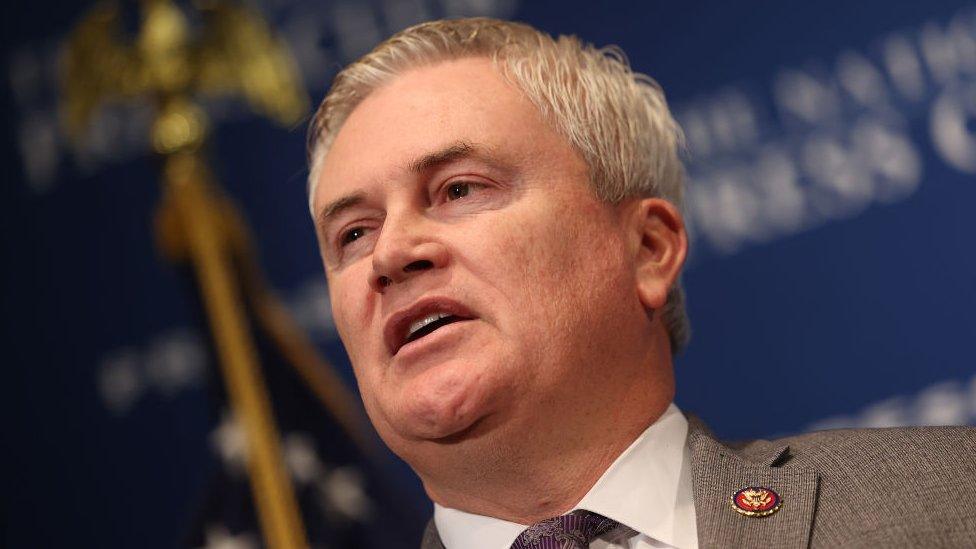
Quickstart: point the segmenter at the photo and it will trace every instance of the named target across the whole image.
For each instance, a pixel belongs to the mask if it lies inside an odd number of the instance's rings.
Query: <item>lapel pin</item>
[[[731,504],[734,510],[739,513],[747,516],[756,517],[763,517],[768,516],[778,511],[782,505],[783,500],[775,491],[769,488],[756,486],[750,486],[742,489],[734,493],[731,497]]]

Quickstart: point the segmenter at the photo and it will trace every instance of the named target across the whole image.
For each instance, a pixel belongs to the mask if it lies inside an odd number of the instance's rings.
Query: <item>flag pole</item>
[[[157,217],[157,235],[163,249],[171,258],[189,261],[194,271],[208,319],[221,372],[235,418],[242,425],[247,441],[247,469],[256,509],[266,545],[273,549],[303,548],[308,545],[294,491],[283,460],[280,439],[243,302],[245,297],[233,263],[234,228],[227,223],[232,206],[219,192],[200,151],[207,137],[207,114],[193,101],[197,96],[236,93],[246,98],[254,110],[288,124],[296,123],[307,110],[307,102],[292,59],[261,18],[245,8],[217,0],[198,7],[204,12],[203,39],[191,40],[189,22],[172,0],[141,0],[142,25],[136,36],[125,37],[120,6],[112,3],[99,4],[77,26],[68,40],[64,67],[62,115],[70,136],[80,143],[93,116],[103,103],[149,98],[156,111],[151,133],[153,149],[163,160],[163,198]],[[333,399],[343,391],[334,388],[320,395]],[[348,398],[333,407],[348,411]],[[292,345],[306,352],[312,348]]]
[[[260,370],[257,352],[251,338],[238,284],[227,248],[227,240],[220,225],[220,201],[205,178],[206,170],[198,155],[192,152],[171,154],[164,162],[164,197],[160,215],[168,221],[160,224],[177,230],[196,276],[205,307],[222,374],[234,415],[246,434],[247,456],[246,463],[257,512],[267,545],[275,549],[308,547],[294,493],[283,459],[283,455],[267,389]]]

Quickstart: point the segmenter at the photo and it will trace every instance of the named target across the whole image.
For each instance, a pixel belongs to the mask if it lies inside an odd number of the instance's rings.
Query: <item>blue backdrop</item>
[[[523,20],[550,32],[576,34],[593,43],[621,45],[634,67],[660,81],[688,137],[689,203],[694,250],[685,277],[694,334],[691,346],[678,360],[678,404],[704,418],[721,437],[769,436],[823,427],[976,423],[976,370],[971,347],[976,339],[976,215],[976,6],[961,1],[763,2],[520,2],[516,0],[390,0],[367,2],[266,0],[253,2],[292,48],[313,101],[320,100],[337,69],[398,29],[432,17],[484,14]],[[81,150],[73,150],[58,128],[58,65],[63,39],[90,4],[39,0],[4,6],[4,180],[0,220],[3,342],[3,525],[7,546],[170,547],[182,541],[211,477],[227,463],[228,448],[207,383],[213,367],[186,280],[156,252],[151,222],[160,191],[147,137],[150,112],[145,104],[104,109]],[[335,336],[305,197],[304,125],[284,130],[252,115],[238,102],[211,104],[217,121],[211,154],[217,174],[252,226],[270,279],[303,327],[352,382],[341,346]],[[415,482],[399,468],[394,481],[404,484],[406,505],[428,510]]]

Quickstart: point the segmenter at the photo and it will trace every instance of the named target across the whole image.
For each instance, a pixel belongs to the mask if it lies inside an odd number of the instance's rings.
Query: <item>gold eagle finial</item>
[[[127,36],[123,29],[121,8],[115,2],[99,4],[79,24],[68,39],[65,56],[62,107],[65,125],[70,135],[80,140],[101,104],[143,98],[153,100],[159,110],[153,130],[153,143],[159,153],[199,144],[205,134],[206,120],[202,112],[192,101],[199,96],[241,95],[254,111],[286,125],[297,123],[308,109],[308,101],[296,65],[286,48],[260,16],[248,9],[218,0],[196,3],[203,19],[199,32],[194,33],[184,13],[170,0],[141,0],[141,24],[136,36]]]

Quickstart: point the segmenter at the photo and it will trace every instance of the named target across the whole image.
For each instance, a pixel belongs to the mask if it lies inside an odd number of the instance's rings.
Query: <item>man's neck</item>
[[[456,482],[435,484],[425,480],[425,487],[432,500],[443,506],[522,524],[531,524],[569,511],[581,500],[617,458],[632,442],[664,413],[671,401],[671,394],[657,402],[647,404],[644,415],[632,417],[630,422],[597,423],[590,433],[568,431],[556,439],[546,436],[547,429],[540,429],[539,440],[514,441],[506,448],[483,448],[485,459],[471,460],[461,467],[452,469],[458,473]]]

